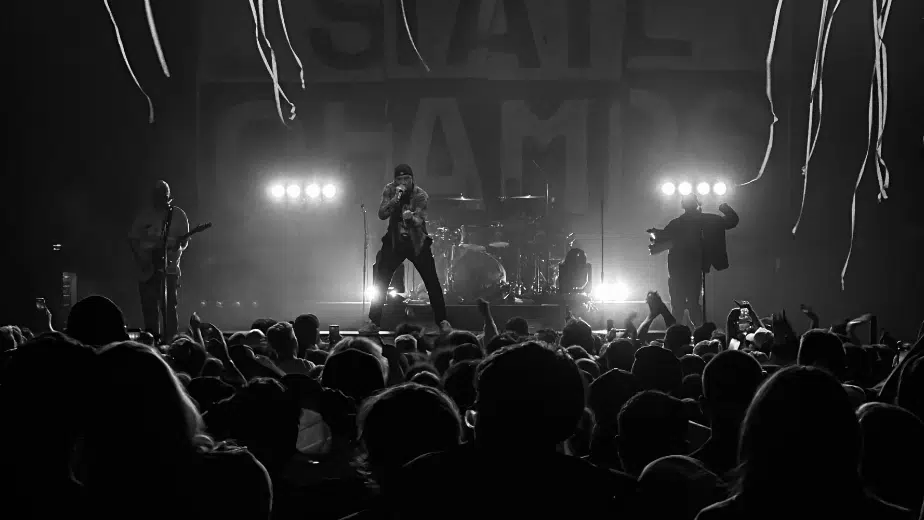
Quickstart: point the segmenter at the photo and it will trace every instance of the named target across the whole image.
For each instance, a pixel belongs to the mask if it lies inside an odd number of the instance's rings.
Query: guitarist
[[[159,319],[163,315],[164,323],[162,338],[167,342],[176,334],[178,321],[177,312],[177,291],[180,285],[180,258],[188,243],[189,224],[186,213],[180,208],[172,205],[170,186],[163,180],[157,182],[152,191],[148,203],[144,205],[135,219],[129,237],[133,254],[139,269],[139,290],[145,330],[156,336],[161,330]],[[166,246],[167,267],[164,273],[164,231],[168,227]],[[164,284],[166,284],[166,308],[164,308]]]

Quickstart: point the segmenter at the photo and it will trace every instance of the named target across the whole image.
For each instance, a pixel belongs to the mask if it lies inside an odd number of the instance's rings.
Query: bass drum
[[[461,254],[454,259],[452,270],[452,285],[450,290],[464,301],[470,303],[481,297],[489,301],[496,301],[504,298],[509,288],[504,267],[498,259],[486,253],[478,251],[470,251],[466,252],[462,249]]]

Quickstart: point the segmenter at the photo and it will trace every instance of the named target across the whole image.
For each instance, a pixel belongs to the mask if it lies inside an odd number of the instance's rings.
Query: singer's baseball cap
[[[398,177],[404,175],[414,176],[412,168],[407,164],[403,163],[396,166],[394,170],[394,177]]]

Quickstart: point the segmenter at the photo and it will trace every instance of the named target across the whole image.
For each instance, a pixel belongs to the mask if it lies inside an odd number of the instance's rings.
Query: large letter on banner
[[[502,104],[502,172],[505,180],[514,178],[522,184],[523,160],[523,143],[525,138],[534,138],[540,146],[548,146],[556,136],[564,136],[566,141],[566,170],[565,202],[568,212],[584,215],[588,206],[587,167],[587,100],[569,100],[563,102],[556,113],[546,120],[539,120],[524,101],[507,101]]]
[[[476,166],[472,149],[456,100],[452,98],[425,98],[420,101],[411,133],[409,146],[407,151],[408,163],[414,168],[415,176],[420,178],[421,184],[429,192],[436,194],[463,194],[478,198],[482,198],[482,185]],[[452,160],[452,174],[447,176],[427,171],[427,162],[435,125],[438,119],[441,123]]]

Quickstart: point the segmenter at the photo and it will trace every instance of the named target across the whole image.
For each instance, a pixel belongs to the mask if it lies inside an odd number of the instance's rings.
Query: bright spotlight
[[[678,187],[678,191],[679,191],[681,195],[685,196],[690,194],[691,192],[692,194],[692,185],[688,182],[682,182]]]
[[[394,289],[391,289],[388,294],[390,298],[395,298],[398,296],[398,292]]]
[[[371,286],[366,289],[365,294],[366,300],[370,301],[375,301],[378,297],[378,292],[374,286]]]
[[[617,282],[615,283],[607,283],[596,287],[594,291],[594,300],[602,302],[625,302],[629,295],[628,287],[623,282]]]
[[[671,182],[665,182],[661,187],[661,192],[666,196],[673,196],[676,190],[676,186]]]
[[[712,189],[715,194],[721,196],[725,195],[727,191],[727,187],[725,183],[723,182],[719,182],[715,184],[714,184]]]
[[[699,194],[704,196],[709,194],[710,190],[711,189],[709,184],[705,182],[702,182],[697,185],[697,191]]]
[[[308,197],[313,199],[318,197],[321,193],[321,188],[316,184],[311,184],[306,187],[306,194]]]
[[[336,194],[337,190],[335,185],[331,184],[325,184],[322,189],[322,193],[323,197],[329,199],[333,198]]]
[[[286,189],[286,193],[289,198],[298,198],[301,193],[301,187],[296,184],[290,184]]]
[[[270,196],[275,199],[281,199],[285,195],[286,191],[284,186],[280,184],[275,184],[270,186],[269,191]]]

